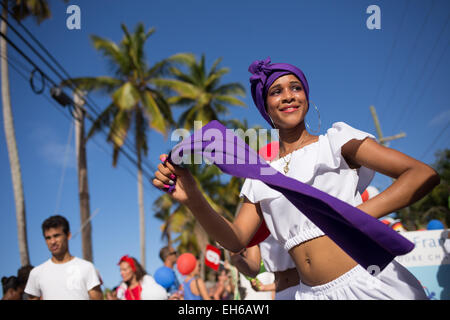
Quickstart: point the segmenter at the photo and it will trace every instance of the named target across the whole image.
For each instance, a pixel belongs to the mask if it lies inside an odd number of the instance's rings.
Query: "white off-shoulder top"
[[[375,171],[362,166],[357,169],[350,169],[341,153],[341,147],[351,139],[363,140],[368,137],[374,139],[373,135],[356,129],[343,122],[335,122],[324,135],[320,135],[317,141],[297,150],[292,153],[287,176],[291,177],[316,188],[352,205],[357,206],[362,203],[361,195],[374,177]],[[240,197],[245,196],[253,203],[259,203],[267,226],[271,234],[286,251],[304,242],[324,235],[325,234],[279,192],[269,187],[261,181],[253,179],[246,179],[241,190]],[[286,164],[282,157],[270,163],[273,168],[284,174],[283,168]]]

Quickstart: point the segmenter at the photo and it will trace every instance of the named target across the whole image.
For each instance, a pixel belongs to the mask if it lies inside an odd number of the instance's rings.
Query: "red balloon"
[[[368,189],[366,189],[361,196],[362,197],[362,201],[365,202],[369,199],[369,192],[366,190]]]
[[[183,275],[187,275],[189,274],[195,269],[197,261],[194,255],[190,253],[183,253],[178,257],[177,262],[176,261],[178,271]]]

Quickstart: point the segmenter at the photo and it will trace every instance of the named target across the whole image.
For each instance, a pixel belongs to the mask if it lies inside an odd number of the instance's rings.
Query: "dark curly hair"
[[[12,288],[12,289],[17,290],[18,286],[19,288],[19,283],[17,277],[15,276],[11,276],[9,277],[2,277],[1,282],[2,282],[3,294],[4,295],[8,290]]]
[[[54,228],[62,227],[65,234],[68,235],[70,231],[70,228],[69,223],[65,217],[59,215],[55,215],[48,218],[43,222],[42,227],[42,231],[45,236],[45,231],[49,229]]]

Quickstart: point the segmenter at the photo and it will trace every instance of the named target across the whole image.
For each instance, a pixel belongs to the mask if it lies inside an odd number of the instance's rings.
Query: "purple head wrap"
[[[305,91],[307,101],[309,101],[309,87],[305,76],[300,69],[290,64],[284,63],[277,63],[271,64],[271,60],[269,56],[266,60],[255,60],[250,66],[248,70],[252,75],[250,78],[252,98],[259,111],[265,120],[273,127],[272,122],[265,108],[265,99],[268,88],[272,85],[275,80],[284,75],[289,74],[295,75],[301,82]]]

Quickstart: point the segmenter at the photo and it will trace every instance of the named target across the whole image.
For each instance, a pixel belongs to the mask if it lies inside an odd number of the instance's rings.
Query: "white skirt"
[[[295,296],[298,288],[299,287],[295,285],[278,292],[276,292],[275,296],[275,300],[295,300]]]
[[[358,265],[346,273],[334,280],[325,284],[312,287],[306,285],[300,281],[300,283],[295,294],[295,300],[428,300],[426,294],[421,284],[408,270],[394,259],[384,270],[374,277],[362,267]]]

